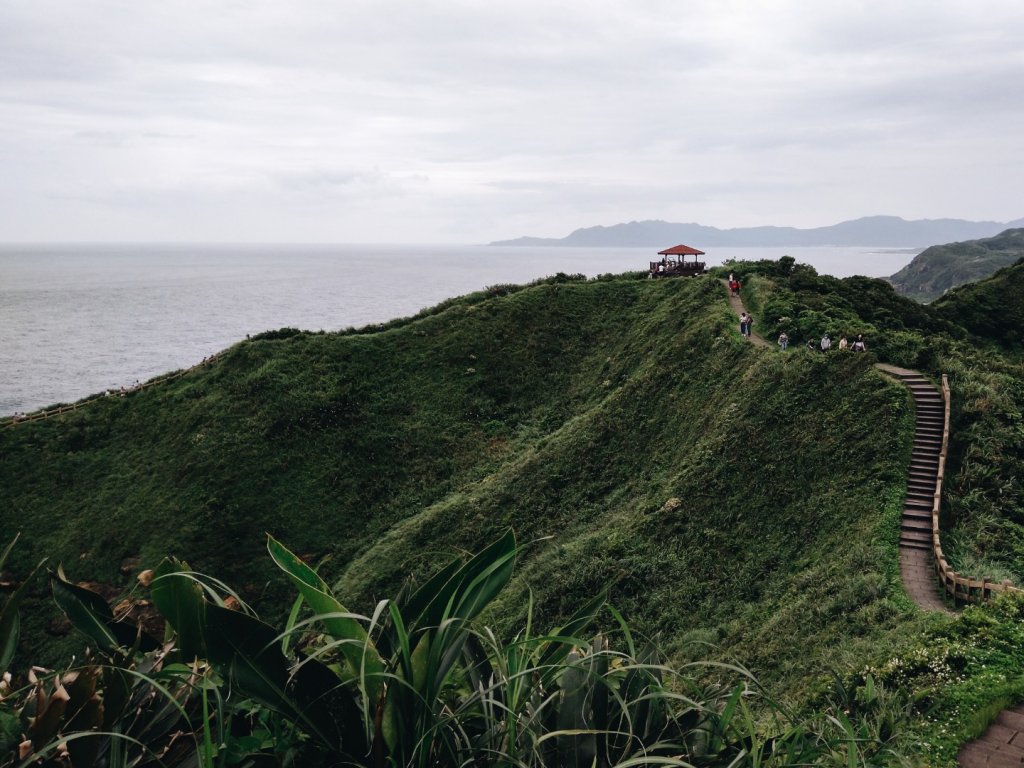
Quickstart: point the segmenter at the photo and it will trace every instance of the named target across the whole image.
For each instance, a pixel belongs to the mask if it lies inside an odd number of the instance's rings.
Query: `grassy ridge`
[[[103,402],[58,421],[27,424],[0,433],[0,499],[26,534],[18,554],[26,564],[42,552],[63,560],[74,577],[126,584],[117,567],[122,558],[139,554],[146,566],[167,553],[186,554],[194,565],[242,585],[249,597],[276,597],[276,583],[265,587],[261,537],[267,530],[298,551],[332,558],[324,572],[337,576],[344,594],[368,598],[390,591],[408,570],[429,571],[452,547],[474,548],[511,524],[523,539],[554,537],[536,545],[498,614],[508,624],[521,613],[525,589],[535,590],[542,620],[555,620],[607,581],[615,583],[612,596],[643,632],[661,633],[679,657],[692,653],[692,640],[713,641],[784,683],[799,689],[836,659],[834,646],[843,636],[860,635],[842,652],[857,657],[877,634],[895,628],[911,612],[895,585],[895,534],[911,427],[905,392],[855,357],[825,360],[801,352],[785,357],[751,348],[735,336],[721,285],[709,278],[695,281],[612,280],[557,283],[464,297],[424,316],[377,332],[341,334],[271,334],[233,347],[215,366],[159,388]],[[33,611],[28,622],[38,634],[45,612]]]
[[[947,478],[944,545],[955,566],[972,574],[1019,579],[1024,573],[1024,492],[1020,430],[1024,372],[1015,337],[995,333],[1019,285],[1023,264],[926,307],[902,298],[881,280],[827,278],[791,261],[738,265],[747,301],[766,337],[785,329],[796,344],[825,332],[867,335],[868,355],[756,349],[738,339],[721,284],[714,280],[556,279],[529,287],[504,286],[453,300],[387,326],[337,334],[273,331],[231,348],[215,365],[160,387],[98,403],[60,419],[0,430],[0,511],[4,530],[24,530],[10,570],[22,574],[44,553],[64,562],[71,577],[127,588],[133,579],[117,570],[122,557],[139,555],[145,568],[170,552],[237,586],[267,616],[282,608],[286,591],[268,575],[262,537],[267,530],[299,552],[328,560],[322,570],[349,604],[367,610],[375,599],[393,593],[408,572],[430,573],[456,549],[475,550],[511,525],[529,546],[510,586],[487,619],[502,628],[515,626],[532,591],[538,623],[550,627],[606,586],[635,629],[657,636],[676,662],[696,657],[738,658],[779,689],[804,698],[822,691],[829,669],[856,680],[867,670],[890,685],[906,685],[933,714],[925,727],[941,765],[952,761],[957,743],[985,726],[982,713],[1024,696],[1018,604],[974,611],[960,621],[920,615],[898,585],[896,542],[912,428],[907,392],[871,367],[875,358],[950,376],[953,389],[953,440]],[[51,614],[41,592],[26,612],[22,662],[54,660],[79,640],[37,648]]]

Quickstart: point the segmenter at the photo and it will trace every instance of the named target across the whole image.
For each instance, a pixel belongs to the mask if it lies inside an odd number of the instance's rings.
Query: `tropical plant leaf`
[[[572,638],[579,637],[589,626],[607,603],[607,593],[602,592],[579,608],[562,626],[549,634],[561,638]],[[561,664],[572,648],[572,643],[563,639],[549,641],[541,653],[537,666],[541,669],[542,681],[546,684],[558,673]]]
[[[446,618],[473,618],[489,602],[482,599],[485,595],[476,581],[485,571],[492,571],[497,568],[499,577],[507,572],[509,579],[516,551],[515,535],[510,528],[502,537],[478,553],[455,572],[426,605],[419,616],[412,617],[412,621],[407,621],[411,628],[417,630],[428,627],[436,627]],[[506,577],[502,586],[508,582]]]
[[[348,616],[349,612],[330,592],[329,587],[316,572],[274,538],[268,535],[268,551],[275,562],[298,589],[331,636],[339,642],[339,649],[358,676],[364,680],[368,698],[372,702],[376,702],[380,694],[384,664],[363,626],[354,618]]]
[[[243,694],[279,712],[294,716],[294,707],[286,692],[289,675],[288,661],[280,650],[277,631],[258,619],[241,612],[206,603],[204,634],[208,659],[219,667],[232,684]]]
[[[316,659],[300,654],[299,663],[293,673],[294,700],[298,717],[328,746],[338,751],[353,763],[358,763],[368,755],[368,735],[373,728],[367,726],[366,718],[354,694],[329,667]]]
[[[202,588],[192,577],[184,574],[191,573],[188,564],[168,557],[162,561],[155,570],[150,587],[150,596],[157,609],[177,633],[177,643],[181,656],[186,660],[206,656],[203,635],[207,602],[204,598]]]
[[[65,579],[58,573],[51,572],[51,587],[55,601],[74,626],[95,641],[100,650],[106,653],[114,653],[121,647],[131,647],[137,643],[145,653],[160,646],[154,639],[140,631],[138,626],[126,621],[116,621],[107,602],[97,593],[71,583]]]
[[[433,601],[444,587],[448,584],[463,565],[463,561],[459,558],[455,558],[432,576],[406,600],[396,600],[404,623],[407,628],[412,631],[422,624],[420,620],[429,604]]]

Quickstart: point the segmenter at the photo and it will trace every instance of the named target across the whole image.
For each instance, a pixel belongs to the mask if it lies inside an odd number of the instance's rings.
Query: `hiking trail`
[[[909,597],[922,609],[953,614],[940,593],[933,553],[937,544],[937,533],[932,518],[941,489],[940,461],[946,424],[944,395],[919,372],[877,362],[875,367],[903,383],[912,393],[915,415],[913,446],[901,524],[899,551],[901,581]],[[1024,705],[1000,711],[997,718],[980,737],[961,746],[957,756],[959,768],[1006,768],[1024,765]],[[729,304],[737,316],[746,311],[741,299],[728,291]],[[770,346],[760,335],[753,333],[749,340],[757,346]],[[983,582],[977,585],[968,580],[966,597],[970,596],[972,586],[980,586],[982,599],[987,585]],[[959,594],[954,576],[953,595]],[[943,584],[943,591],[948,592],[948,584]]]

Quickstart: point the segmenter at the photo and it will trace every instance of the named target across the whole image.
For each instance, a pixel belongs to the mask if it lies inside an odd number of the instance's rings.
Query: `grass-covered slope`
[[[1010,579],[1024,586],[1024,448],[1020,429],[1024,399],[1024,360],[1015,342],[1014,329],[1001,321],[1019,315],[1022,265],[1010,267],[992,277],[953,292],[950,298],[925,306],[899,296],[885,282],[863,278],[838,279],[816,275],[809,266],[756,264],[756,273],[744,282],[748,306],[753,305],[762,330],[770,336],[785,329],[795,344],[829,331],[833,337],[863,333],[870,349],[886,362],[922,370],[939,383],[942,373],[948,376],[952,393],[950,453],[946,472],[943,512],[943,548],[956,570],[979,578]]]
[[[940,296],[949,289],[988,277],[998,270],[1024,257],[1024,229],[1009,229],[995,236],[983,239],[932,246],[916,256],[907,266],[888,278],[899,293],[920,301],[930,301]]]
[[[708,278],[690,281],[609,280],[553,283],[465,297],[387,329],[346,334],[273,334],[234,346],[212,367],[151,390],[101,402],[56,421],[24,424],[0,432],[0,508],[6,528],[24,530],[17,570],[44,553],[64,562],[71,577],[128,585],[118,566],[124,557],[139,555],[145,568],[170,552],[241,587],[249,598],[276,597],[275,584],[265,593],[264,532],[269,531],[296,551],[333,558],[323,569],[355,606],[388,593],[408,571],[429,572],[455,548],[474,549],[508,526],[535,544],[495,620],[506,624],[522,613],[528,587],[546,624],[605,586],[641,631],[657,634],[680,657],[694,652],[689,640],[709,641],[791,688],[801,688],[828,667],[859,658],[913,612],[897,586],[895,543],[911,427],[906,392],[871,368],[866,357],[827,358],[754,349],[735,335],[721,283]],[[31,639],[50,618],[37,606],[26,617]]]
[[[933,303],[938,315],[963,327],[975,337],[975,342],[982,345],[994,342],[1008,350],[1019,354],[1024,351],[1024,246],[1022,256],[1013,265],[999,270],[989,279],[964,285],[949,291]]]

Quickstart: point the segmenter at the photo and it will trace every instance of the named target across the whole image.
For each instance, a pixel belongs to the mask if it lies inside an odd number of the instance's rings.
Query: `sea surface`
[[[645,269],[656,256],[651,248],[596,248],[479,246],[87,244],[0,245],[0,416],[25,412],[132,384],[194,364],[250,334],[285,327],[329,331],[405,317],[448,298],[502,283],[521,283],[560,272],[595,275]],[[707,254],[709,265],[732,259],[776,258],[788,254],[822,272],[840,277],[852,275],[883,276],[896,272],[913,258],[919,250],[837,247],[800,248],[721,248]]]

